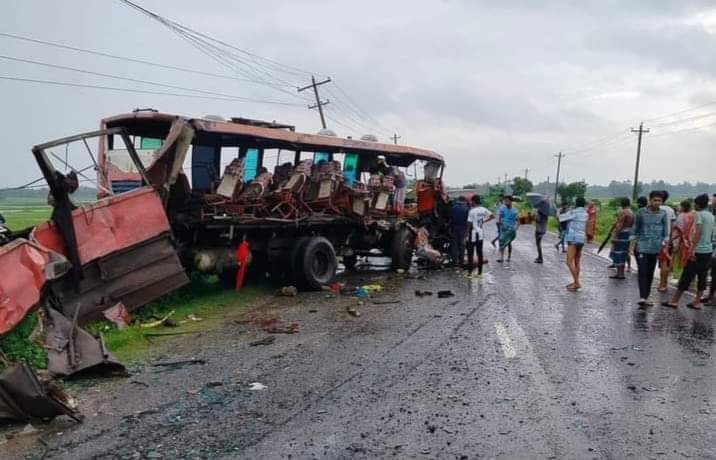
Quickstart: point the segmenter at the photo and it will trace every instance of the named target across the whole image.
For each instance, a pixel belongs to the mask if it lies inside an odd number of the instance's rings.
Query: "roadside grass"
[[[6,336],[0,340],[0,351],[3,357],[13,362],[25,361],[34,368],[43,369],[47,367],[47,353],[43,346],[32,340],[31,336],[37,325],[39,318],[37,313],[32,313],[25,318],[21,323]],[[0,360],[0,369],[4,368],[3,360]]]
[[[120,329],[114,324],[106,320],[97,321],[86,326],[85,329],[93,335],[103,334],[108,349],[114,353],[116,357],[127,364],[137,360],[163,338],[162,334],[172,336],[211,329],[221,323],[228,310],[244,310],[261,295],[265,295],[269,291],[263,286],[248,286],[237,292],[223,287],[216,277],[195,276],[188,285],[175,292],[164,296],[131,313],[133,322],[130,326]],[[172,313],[170,319],[174,327],[160,326],[148,328],[141,325],[159,320]],[[189,319],[190,315],[201,320]]]

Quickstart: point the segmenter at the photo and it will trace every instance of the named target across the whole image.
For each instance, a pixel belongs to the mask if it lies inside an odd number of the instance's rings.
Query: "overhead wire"
[[[0,36],[56,48],[113,59],[145,65],[163,69],[204,76],[245,82],[254,83],[260,82],[247,78],[243,78],[235,76],[202,71],[194,69],[148,61],[147,60],[112,54],[106,52],[82,48],[18,35],[8,33],[0,32]],[[293,87],[292,84],[287,86]]]
[[[255,54],[195,30],[176,21],[169,19],[147,9],[129,0],[118,0],[123,4],[136,10],[158,22],[169,29],[189,44],[221,65],[239,74],[259,82],[271,83],[279,83],[283,88],[273,84],[273,89],[280,91],[306,103],[311,103],[310,96],[299,92],[294,93],[285,89],[292,83],[288,80],[294,77],[304,78],[321,74],[281,63]],[[389,135],[394,134],[357,105],[340,86],[335,86],[344,96],[340,98],[327,87],[326,91],[333,96],[331,102],[336,113],[345,119],[343,125],[354,125],[352,129],[363,127],[362,131],[381,131]],[[284,74],[290,77],[285,78],[277,74]],[[373,128],[366,129],[367,125]],[[341,102],[344,97],[346,102]]]
[[[20,58],[11,56],[0,55],[0,59],[8,60],[36,65],[63,70],[71,71],[90,75],[127,81],[149,85],[194,92],[199,93],[236,99],[246,102],[257,102],[275,104],[285,104],[298,106],[299,104],[281,101],[261,100],[229,94],[179,86],[140,79],[94,71],[73,67]]]
[[[298,104],[286,102],[239,98],[237,97],[224,97],[193,94],[186,94],[128,88],[86,84],[81,83],[67,82],[19,77],[12,76],[0,75],[0,80],[16,81],[51,85],[106,90],[120,92],[157,95],[210,100],[238,101],[242,102],[269,104],[289,106],[298,106]]]

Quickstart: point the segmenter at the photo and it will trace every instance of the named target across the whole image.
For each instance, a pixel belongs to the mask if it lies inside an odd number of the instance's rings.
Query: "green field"
[[[7,198],[5,199],[0,199],[0,212],[6,220],[9,228],[14,231],[20,230],[34,226],[48,219],[51,213],[51,208],[47,203],[40,200],[32,200]]]

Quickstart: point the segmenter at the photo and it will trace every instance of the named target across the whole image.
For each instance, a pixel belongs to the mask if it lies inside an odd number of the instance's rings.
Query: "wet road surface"
[[[163,359],[203,358],[207,363],[160,371],[150,366],[139,367],[132,378],[103,383],[87,391],[84,403],[91,408],[86,424],[44,436],[49,449],[36,449],[31,453],[66,459],[103,458],[576,458],[716,458],[716,372],[714,368],[714,308],[699,312],[662,308],[638,309],[636,277],[632,275],[625,281],[609,280],[606,260],[587,253],[583,258],[583,289],[575,294],[565,291],[569,276],[561,254],[546,245],[544,266],[535,265],[530,227],[520,233],[511,263],[497,264],[493,249],[487,246],[488,268],[482,280],[470,280],[451,270],[424,273],[424,279],[405,279],[395,274],[365,275],[367,284],[374,279],[385,285],[385,292],[359,306],[354,298],[325,299],[325,293],[312,293],[289,299],[275,298],[256,314],[301,324],[299,334],[277,335],[274,344],[251,347],[250,342],[267,335],[252,325],[228,320],[220,331],[175,341]],[[415,289],[454,291],[455,298],[415,297]],[[261,391],[248,390],[253,381],[267,386]],[[360,317],[347,314],[346,307],[357,307]]]

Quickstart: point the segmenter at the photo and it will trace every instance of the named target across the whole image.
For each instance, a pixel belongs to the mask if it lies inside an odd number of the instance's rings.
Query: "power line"
[[[219,74],[165,64],[157,63],[141,59],[107,53],[100,51],[81,48],[63,44],[51,42],[18,35],[0,32],[0,36],[29,42],[57,48],[87,54],[123,61],[136,63],[159,68],[204,76],[246,82],[263,84],[264,82],[259,81],[248,78],[244,78],[228,75]],[[291,88],[294,85],[284,85]]]
[[[258,102],[259,100],[234,95],[178,86],[139,79],[98,72],[72,67],[31,60],[14,57],[10,56],[0,55],[0,59],[26,63],[75,72],[108,78],[116,79],[138,83],[186,91],[190,91],[205,94],[230,98],[244,101],[245,102]],[[280,101],[271,101],[261,100],[262,103],[283,104],[299,106],[299,104]]]
[[[121,92],[158,95],[199,99],[215,100],[236,101],[251,103],[261,103],[294,106],[302,106],[299,104],[275,101],[253,100],[249,100],[233,97],[218,97],[176,93],[126,88],[84,84],[78,83],[36,79],[8,76],[0,76],[0,80],[4,80],[44,84],[58,86],[63,86],[85,88],[107,90]]]
[[[122,3],[133,8],[154,19],[166,25],[171,24],[174,26],[183,28],[205,39],[207,39],[225,46],[252,58],[271,64],[278,68],[284,69],[283,72],[289,73],[293,73],[297,75],[318,75],[318,73],[302,69],[281,63],[253,53],[197,31],[191,29],[177,22],[168,19],[137,4],[128,0],[118,0]]]

